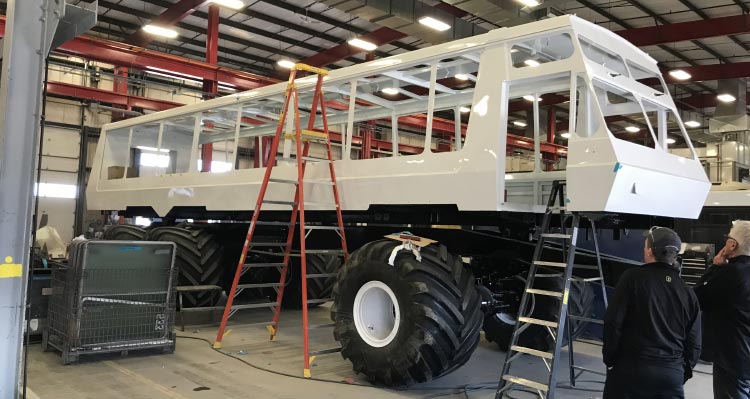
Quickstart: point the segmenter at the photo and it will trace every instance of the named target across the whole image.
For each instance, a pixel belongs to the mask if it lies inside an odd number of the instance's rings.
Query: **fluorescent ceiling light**
[[[666,141],[668,144],[672,144],[676,143],[676,140],[672,138],[667,138]]]
[[[215,4],[232,9],[237,10],[241,9],[241,8],[245,7],[245,5],[243,1],[239,0],[211,0],[210,3]]]
[[[438,20],[434,18],[427,16],[429,17],[423,17],[419,19],[419,23],[437,31],[444,31],[449,30],[451,26],[444,22]]]
[[[690,128],[696,128],[702,125],[701,124],[701,123],[697,121],[693,120],[690,120],[683,123]]]
[[[722,94],[717,95],[717,99],[720,101],[727,103],[736,101],[736,99],[733,95],[726,93]]]
[[[202,80],[202,78],[198,76],[183,73],[169,70],[156,67],[149,66],[145,66],[147,70],[156,71],[162,72],[167,74],[180,76],[196,80]]]
[[[469,80],[469,76],[466,74],[459,73],[454,75],[455,79],[462,81],[465,81]]]
[[[277,61],[277,65],[281,67],[286,69],[290,69],[294,67],[295,65],[295,63],[289,60],[285,59],[280,59],[282,60]]]
[[[527,125],[528,124],[522,121],[516,120],[512,122],[513,124],[514,125],[520,127],[526,127]]]
[[[541,64],[537,61],[532,59],[528,59],[524,61],[524,64],[531,67],[536,67],[540,65]]]
[[[178,37],[178,33],[175,30],[154,25],[149,24],[142,27],[143,31],[147,33],[159,36],[170,38],[174,38]]]
[[[636,126],[629,126],[625,127],[625,130],[632,133],[636,133],[640,131],[640,128]]]
[[[395,95],[399,94],[399,90],[396,88],[388,87],[390,88],[385,88],[381,90],[384,94],[391,95]]]
[[[691,78],[692,76],[684,70],[678,69],[677,70],[673,70],[668,73],[674,78],[678,80],[687,80]]]
[[[518,0],[519,2],[525,6],[530,7],[535,7],[540,5],[541,4],[540,1],[536,0]]]
[[[532,102],[536,100],[537,101],[541,101],[541,98],[535,98],[534,96],[530,95],[524,95],[522,98],[527,101],[528,101]]]
[[[358,38],[355,38],[348,41],[348,43],[352,46],[368,51],[372,51],[376,49],[378,47],[375,44]]]
[[[462,113],[467,113],[471,111],[471,109],[469,107],[463,106],[461,107],[460,107],[459,111]]]
[[[566,133],[562,133],[561,132],[560,137],[565,139],[569,139],[571,135],[570,134],[569,132],[564,132]]]
[[[198,80],[180,76],[175,76],[170,74],[159,72],[146,70],[145,72],[148,74],[158,76],[164,77],[172,79],[176,79],[181,80],[187,82],[191,82],[199,84],[202,84],[202,80],[199,78],[197,78]]]

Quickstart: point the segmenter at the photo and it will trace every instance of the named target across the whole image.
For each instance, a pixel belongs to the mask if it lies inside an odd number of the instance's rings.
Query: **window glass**
[[[106,132],[106,139],[104,145],[104,150],[102,174],[100,178],[107,180],[120,179],[124,177],[128,165],[130,128],[120,128],[122,129],[111,130]],[[131,169],[131,174],[134,172]]]
[[[182,173],[190,171],[190,162],[193,136],[195,125],[195,115],[186,115],[168,119],[164,121],[164,126],[160,148],[160,153],[165,153],[168,159],[168,168],[164,173]],[[143,153],[141,161],[144,162]]]
[[[585,56],[590,60],[620,75],[628,76],[627,70],[622,58],[615,53],[604,49],[579,36],[580,45]]]
[[[224,166],[220,166],[221,171],[227,171],[232,170],[235,163],[234,153],[235,149],[235,136],[237,132],[237,120],[238,106],[231,106],[218,109],[207,110],[202,112],[199,129],[200,133],[198,143],[198,164],[201,171],[206,170],[213,172],[219,171],[213,169],[214,161],[218,161],[217,165],[229,165],[229,167]],[[211,162],[211,168],[204,168],[203,158],[210,156]]]
[[[559,33],[554,35],[538,37],[533,39],[514,44],[511,49],[511,55],[513,66],[517,68],[534,67],[546,63],[566,59],[572,56],[573,52],[573,43],[571,37],[568,33]]]
[[[148,123],[150,124],[137,125],[132,127],[132,137],[130,147],[130,167],[133,168],[133,173],[128,171],[126,178],[139,177],[156,176],[162,173],[169,165],[169,159],[168,150],[163,152],[159,150],[158,138],[159,138],[160,123]]]
[[[666,88],[664,87],[663,82],[659,75],[635,64],[628,60],[626,61],[631,74],[631,78],[641,83],[654,89],[656,93],[663,94],[667,92]]]

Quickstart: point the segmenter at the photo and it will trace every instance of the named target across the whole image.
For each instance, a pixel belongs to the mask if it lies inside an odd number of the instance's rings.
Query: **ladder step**
[[[544,392],[548,392],[548,387],[545,385],[537,382],[522,378],[509,375],[503,375],[502,378],[508,382],[532,388]]]
[[[230,310],[234,310],[251,309],[262,308],[275,307],[276,303],[274,302],[265,302],[261,303],[243,304],[233,305]]]
[[[250,245],[252,247],[284,247],[288,246],[286,242],[251,242]]]
[[[553,238],[568,239],[572,238],[572,236],[568,234],[554,233],[545,233],[541,234],[541,237],[548,238]]]
[[[556,328],[558,328],[559,323],[557,322],[527,317],[520,317],[517,319],[521,322],[532,324]]]
[[[279,283],[260,283],[256,284],[239,284],[235,287],[244,289],[247,288],[266,288],[275,287],[279,287],[282,285]]]
[[[600,281],[603,279],[600,277],[585,278],[577,277],[571,277],[571,281],[584,282],[591,282]]]
[[[553,353],[541,351],[525,347],[513,345],[511,346],[511,350],[539,357],[545,358],[550,360],[554,358],[554,354]]]
[[[564,295],[560,292],[544,290],[538,289],[530,288],[525,291],[532,294],[535,294],[542,295],[560,298]]]
[[[305,229],[308,230],[332,230],[336,231],[340,230],[338,226],[313,226],[305,225]]]
[[[334,353],[337,353],[341,351],[341,348],[329,348],[331,349],[327,349],[309,352],[309,356],[316,356]]]
[[[544,266],[555,267],[566,268],[568,263],[560,262],[538,261],[537,261],[532,262],[538,266]]]
[[[325,158],[319,158],[306,156],[302,156],[302,160],[306,162],[323,162],[325,163],[332,162]],[[297,162],[297,158],[280,157],[276,157],[277,161],[292,162]]]
[[[599,319],[595,319],[581,316],[572,315],[568,315],[569,319],[576,320],[591,323],[603,325],[604,321]]]
[[[246,269],[261,268],[269,268],[273,267],[274,268],[283,267],[283,262],[279,262],[281,263],[245,263],[242,267]]]
[[[269,182],[274,183],[297,185],[298,181],[294,179],[269,178]],[[304,180],[303,183],[306,184],[314,184],[333,185],[333,181],[321,180]]]
[[[308,299],[307,303],[310,304],[317,304],[324,303],[328,302],[332,300],[332,298],[321,298],[319,299]]]
[[[337,275],[337,273],[318,273],[316,274],[308,274],[305,276],[309,279],[318,278],[324,278],[333,277]]]

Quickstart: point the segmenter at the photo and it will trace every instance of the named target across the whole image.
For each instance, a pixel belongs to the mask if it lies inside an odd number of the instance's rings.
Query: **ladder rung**
[[[326,349],[315,351],[309,352],[309,356],[316,356],[334,353],[337,353],[341,351],[341,348],[328,348],[330,349]]]
[[[532,262],[538,266],[543,266],[558,267],[563,268],[567,267],[567,263],[561,262],[538,261],[537,261]]]
[[[573,267],[577,269],[592,270],[599,270],[598,266],[594,265],[590,265],[574,264],[574,266]]]
[[[553,297],[562,298],[563,294],[560,292],[558,292],[545,290],[530,288],[525,291],[532,294],[536,294],[549,296]]]
[[[258,268],[268,268],[275,267],[273,268],[283,267],[283,262],[279,262],[281,263],[246,263],[242,266],[247,269]]]
[[[541,234],[541,237],[548,238],[555,238],[566,239],[570,239],[572,236],[568,234],[554,233],[545,233]]]
[[[316,274],[308,274],[305,276],[309,279],[316,278],[323,278],[332,277],[337,275],[337,273],[318,273]]]
[[[282,285],[279,283],[261,283],[257,284],[239,284],[235,287],[244,289],[247,288],[266,288],[275,287],[279,287]]]
[[[333,230],[337,231],[340,230],[338,226],[313,226],[305,225],[305,229],[308,230]]]
[[[258,221],[254,224],[261,226],[276,226],[287,227],[291,224],[288,222],[283,222],[265,221]]]
[[[274,302],[263,302],[263,303],[241,304],[231,306],[231,310],[253,309],[258,308],[275,307],[276,303]]]
[[[318,299],[308,299],[307,302],[308,305],[312,305],[318,303],[324,303],[332,301],[334,299],[328,298],[322,298]]]
[[[306,156],[302,156],[302,160],[308,162],[325,162],[323,163],[332,162],[327,159],[323,158],[319,158]],[[277,161],[292,162],[297,162],[297,158],[280,157],[276,157]]]
[[[511,346],[511,350],[539,357],[545,358],[550,360],[554,358],[554,354],[525,347],[513,345]]]
[[[286,184],[297,185],[298,181],[297,180],[287,179],[273,178],[269,178],[269,182],[274,183]],[[306,184],[314,184],[333,185],[333,182],[328,180],[304,180],[303,183]]]
[[[540,383],[526,379],[509,375],[503,375],[502,378],[508,382],[525,386],[541,391],[546,392],[548,391],[548,387]]]
[[[539,325],[557,328],[559,323],[557,322],[550,321],[527,317],[520,317],[517,319],[521,322]]]
[[[284,247],[288,246],[286,242],[251,242],[250,245],[252,247]]]
[[[591,282],[600,281],[603,279],[600,277],[585,278],[577,277],[571,277],[571,281],[584,282]]]
[[[595,319],[581,316],[572,315],[568,315],[569,319],[592,323],[604,325],[604,321],[599,319]]]

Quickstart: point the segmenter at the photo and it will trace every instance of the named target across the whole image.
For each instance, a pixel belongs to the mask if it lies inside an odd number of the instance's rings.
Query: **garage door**
[[[38,190],[39,200],[39,215],[47,214],[49,219],[48,225],[57,229],[63,241],[68,242],[73,238],[76,204],[80,146],[80,131],[58,127],[46,126],[44,133],[44,141],[42,151],[41,173]]]

